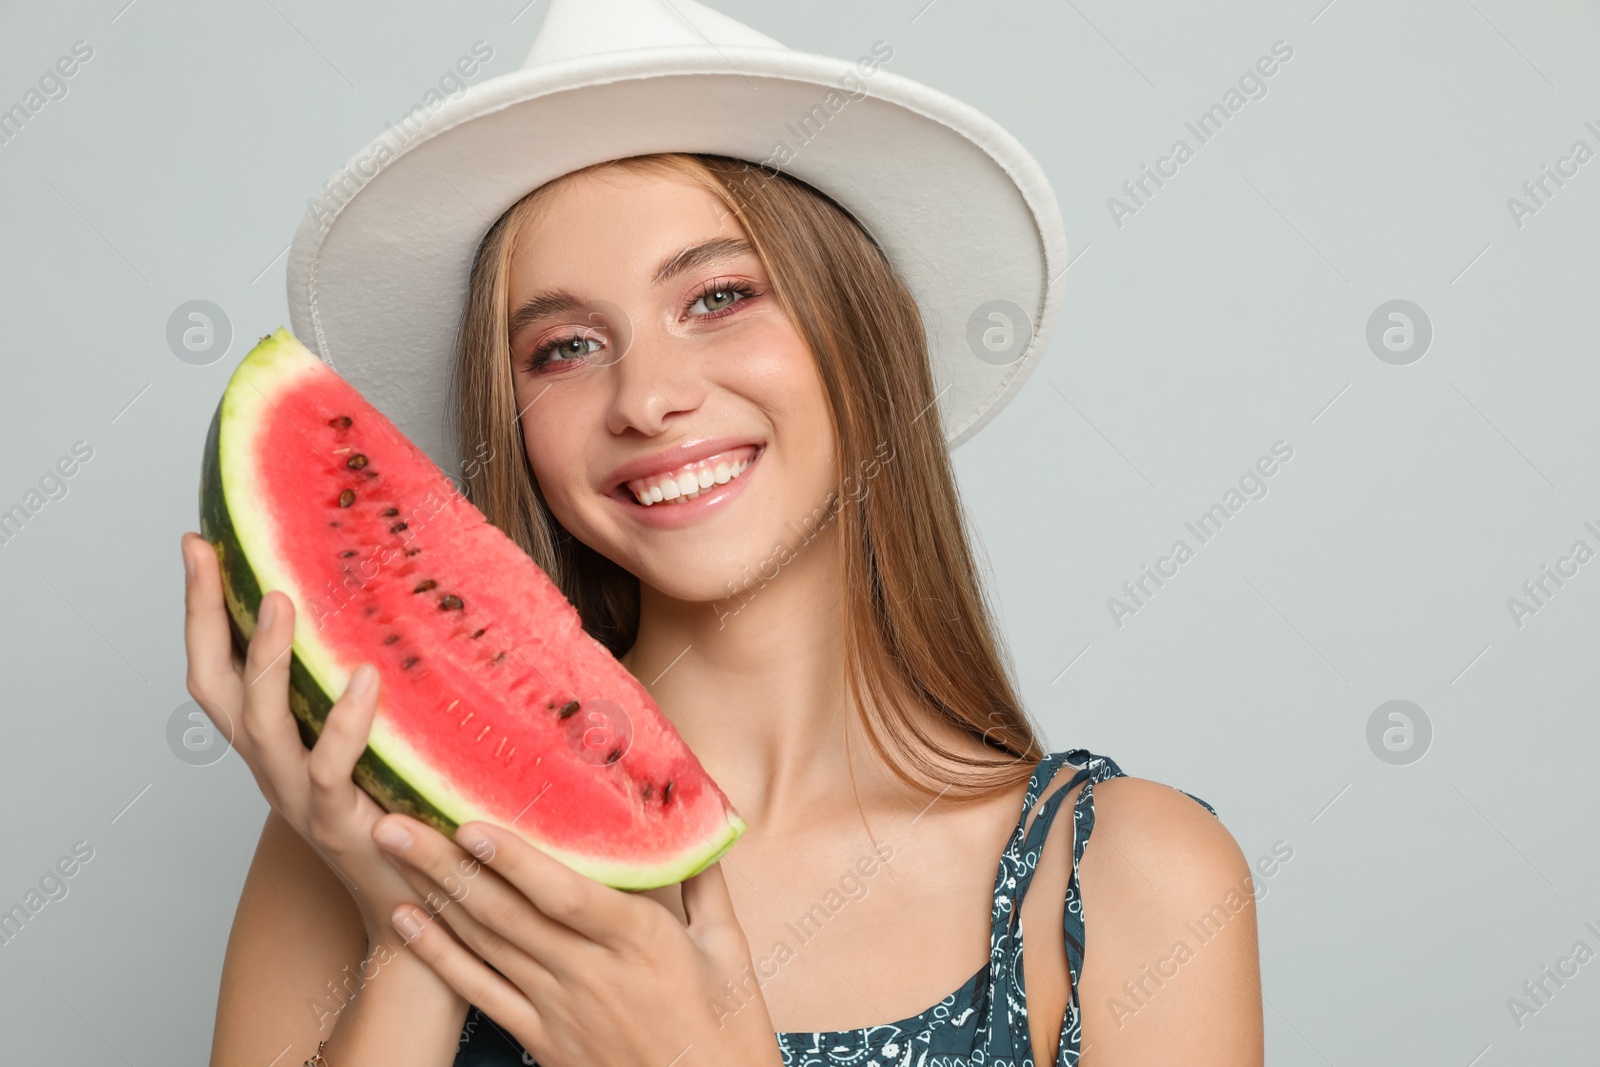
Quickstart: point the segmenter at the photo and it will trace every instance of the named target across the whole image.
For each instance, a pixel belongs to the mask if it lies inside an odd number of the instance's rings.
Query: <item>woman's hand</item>
[[[503,829],[477,821],[460,826],[454,843],[430,827],[398,813],[381,818],[374,837],[411,868],[406,877],[430,901],[448,897],[436,910],[461,942],[433,923],[431,914],[404,904],[393,911],[394,923],[414,951],[462,996],[508,1030],[542,1067],[703,1067],[780,1065],[781,1057],[753,969],[747,939],[735,915],[719,862],[682,884],[687,926],[653,898],[614,889],[582,875]]]
[[[355,764],[365,747],[377,705],[378,673],[368,664],[357,670],[347,690],[333,706],[313,750],[306,751],[288,703],[288,675],[295,613],[292,599],[278,591],[264,595],[258,621],[242,665],[234,650],[216,552],[200,535],[188,533],[182,543],[187,578],[185,640],[188,659],[187,690],[248,765],[263,795],[345,881],[365,923],[370,945],[399,945],[389,918],[398,903],[420,901],[399,870],[371,840],[372,827],[385,812],[351,779]]]

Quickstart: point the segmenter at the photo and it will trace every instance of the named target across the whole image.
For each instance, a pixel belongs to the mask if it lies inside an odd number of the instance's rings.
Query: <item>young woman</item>
[[[286,700],[293,604],[271,593],[245,663],[233,663],[215,556],[197,535],[185,535],[191,692],[206,705],[243,708],[235,742],[273,806],[243,892],[224,968],[213,1064],[266,1063],[281,1050],[338,1064],[727,1064],[968,1063],[1240,1065],[1261,1062],[1261,1014],[1249,869],[1222,823],[1192,798],[1084,752],[1048,752],[1016,697],[976,579],[946,448],[924,411],[934,397],[917,307],[868,236],[836,205],[804,184],[719,157],[667,154],[588,168],[541,187],[503,215],[480,246],[459,356],[461,438],[492,446],[467,489],[489,518],[522,543],[577,602],[587,625],[640,678],[751,827],[729,855],[682,886],[629,895],[583,879],[510,837],[471,823],[455,843],[401,815],[383,815],[350,779],[380,694],[347,692],[312,751],[302,749]],[[698,489],[645,505],[661,487],[691,471]]]
[[[423,104],[350,160],[314,199],[288,258],[294,328],[447,470],[463,455],[466,495],[554,578],[598,638],[641,680],[750,827],[728,855],[685,883],[634,895],[592,882],[496,827],[469,822],[451,839],[401,815],[385,815],[351,778],[383,694],[370,667],[358,670],[312,749],[302,747],[286,695],[296,604],[269,592],[243,662],[233,652],[215,552],[186,534],[188,688],[236,746],[272,807],[243,889],[222,974],[212,1064],[748,1066],[1261,1064],[1262,1025],[1252,879],[1237,845],[1206,805],[1082,750],[1049,750],[1018,698],[973,562],[948,452],[990,419],[1034,367],[1058,308],[1067,252],[1058,209],[1040,166],[1013,137],[966,105],[883,69],[895,50],[881,40],[856,62],[798,53],[692,0],[552,0],[523,68]],[[471,79],[483,50],[457,65]]]

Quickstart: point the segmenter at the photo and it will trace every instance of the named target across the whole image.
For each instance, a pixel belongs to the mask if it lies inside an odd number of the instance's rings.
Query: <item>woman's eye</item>
[[[743,294],[731,288],[718,288],[706,292],[691,305],[691,311],[699,309],[701,313],[712,313],[726,309],[743,298]]]
[[[585,335],[574,335],[554,341],[535,350],[527,362],[526,368],[530,373],[550,364],[558,365],[580,359],[603,347],[599,339]]]
[[[556,343],[547,350],[554,354],[574,358],[586,355],[599,347],[599,342],[591,338],[581,337],[572,337]]]

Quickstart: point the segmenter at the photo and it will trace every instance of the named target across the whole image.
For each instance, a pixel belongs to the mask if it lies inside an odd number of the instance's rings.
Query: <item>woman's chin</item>
[[[638,572],[642,584],[649,586],[663,597],[688,604],[708,604],[708,610],[737,595],[748,585],[760,580],[753,577],[753,573],[741,568],[728,569],[722,568],[700,571],[696,577],[685,578],[681,570],[664,569],[658,573],[655,568],[645,568]]]
[[[669,599],[681,602],[705,604],[708,612],[715,608],[719,616],[730,603],[736,607],[792,570],[796,561],[814,547],[815,537],[803,537],[794,523],[773,524],[763,501],[756,509],[763,521],[744,521],[744,516],[729,515],[730,522],[710,522],[679,530],[653,530],[645,533],[618,527],[616,523],[594,524],[593,538],[577,535],[588,543],[605,546],[601,553],[638,578],[642,584]],[[816,533],[827,533],[828,525],[823,525]]]

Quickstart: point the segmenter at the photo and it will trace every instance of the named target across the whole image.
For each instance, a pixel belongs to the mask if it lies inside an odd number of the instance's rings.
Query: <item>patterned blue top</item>
[[[1064,935],[1072,982],[1055,1067],[1076,1067],[1080,1057],[1081,1019],[1077,977],[1082,973],[1085,939],[1084,917],[1078,882],[1078,866],[1094,824],[1093,784],[1125,774],[1111,759],[1080,749],[1046,754],[1029,779],[1022,813],[1003,852],[994,885],[990,961],[953,993],[918,1014],[895,1022],[842,1031],[782,1032],[775,1034],[785,1067],[966,1067],[969,1063],[994,1067],[1034,1067],[1022,968],[1022,926],[1011,922],[1027,891],[1052,820],[1065,795],[1080,782],[1084,785],[1074,805],[1075,828],[1072,866],[1065,897]],[[454,1067],[512,1067],[537,1063],[512,1037],[474,1006],[468,1013]],[[1074,769],[1068,780],[1051,795],[1029,827],[1027,818],[1043,791],[1063,766]]]

